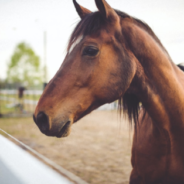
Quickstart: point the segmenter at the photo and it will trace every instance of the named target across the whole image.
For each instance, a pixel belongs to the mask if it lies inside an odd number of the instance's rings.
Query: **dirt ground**
[[[26,144],[64,168],[78,176],[90,184],[128,184],[131,167],[130,161],[131,157],[132,131],[130,131],[128,123],[124,120],[120,120],[120,117],[116,111],[95,111],[88,115],[72,126],[71,134],[66,138],[60,138],[48,137],[42,134],[33,122],[31,118],[18,118],[14,119],[8,118],[4,119],[0,119],[0,127]]]

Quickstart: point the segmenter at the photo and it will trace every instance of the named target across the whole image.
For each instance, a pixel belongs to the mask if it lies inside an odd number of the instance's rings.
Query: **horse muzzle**
[[[72,123],[72,121],[68,119],[67,120],[59,121],[58,119],[54,119],[53,121],[43,112],[39,112],[37,116],[33,115],[33,119],[36,124],[42,133],[48,136],[54,136],[59,138],[61,137],[65,137],[69,135],[70,134],[70,130]]]

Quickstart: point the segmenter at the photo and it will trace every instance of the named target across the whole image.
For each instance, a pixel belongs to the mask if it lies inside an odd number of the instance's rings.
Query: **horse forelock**
[[[99,30],[103,27],[106,22],[105,21],[100,13],[101,12],[94,12],[89,14],[78,23],[73,32],[69,40],[69,41],[67,49],[68,53],[74,43],[77,41],[80,36],[85,37],[87,35],[97,34]]]

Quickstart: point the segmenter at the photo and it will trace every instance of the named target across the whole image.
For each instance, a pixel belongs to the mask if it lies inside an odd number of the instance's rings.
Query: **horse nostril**
[[[33,116],[33,118],[35,122],[41,131],[42,132],[44,133],[45,132],[49,130],[49,120],[47,115],[43,112],[39,112],[36,118]]]

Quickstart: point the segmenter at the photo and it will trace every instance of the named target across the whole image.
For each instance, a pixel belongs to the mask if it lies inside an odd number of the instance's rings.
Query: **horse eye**
[[[99,50],[97,48],[90,46],[86,47],[85,47],[83,51],[82,55],[92,56],[96,56]]]

